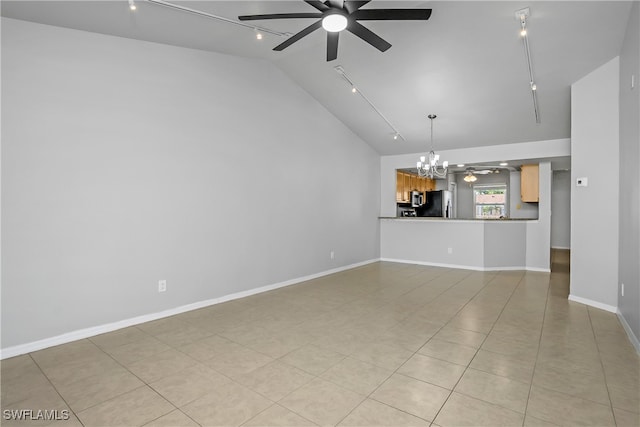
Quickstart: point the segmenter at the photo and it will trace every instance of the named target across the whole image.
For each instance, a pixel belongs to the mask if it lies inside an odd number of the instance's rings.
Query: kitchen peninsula
[[[527,260],[528,240],[535,240],[534,231],[539,224],[539,220],[513,219],[460,219],[417,217],[380,217],[381,241],[381,259],[391,261],[486,271],[495,270],[548,270],[529,266]]]
[[[533,219],[516,218],[523,210],[513,210],[510,219],[467,219],[445,218],[399,217],[397,205],[397,170],[409,167],[415,155],[384,156],[381,163],[380,226],[380,255],[382,260],[484,271],[497,270],[523,270],[550,272],[551,222],[551,164],[542,153],[550,153],[554,156],[569,155],[569,140],[517,144],[517,151],[510,153],[503,147],[484,147],[482,151],[468,150],[452,150],[441,154],[452,164],[470,162],[489,162],[497,158],[515,162],[520,151],[539,155],[539,199]],[[464,200],[460,195],[463,188],[458,186],[458,201],[453,205],[461,216],[468,216],[459,209]],[[519,189],[519,174],[513,174],[510,185]],[[520,203],[517,199],[513,201],[516,205]]]

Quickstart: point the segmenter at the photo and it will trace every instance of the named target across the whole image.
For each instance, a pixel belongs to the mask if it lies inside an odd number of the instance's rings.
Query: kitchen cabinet
[[[421,177],[411,174],[399,171],[396,171],[396,201],[404,203],[410,202],[411,192],[415,190],[422,192],[431,191],[435,191],[436,187],[436,181],[433,179]]]
[[[434,179],[428,178],[424,178],[426,182],[425,192],[426,191],[435,191],[436,189],[436,182]]]
[[[413,191],[418,190],[418,185],[419,177],[415,175],[410,175],[411,178],[410,179],[411,182],[410,189],[408,190]]]
[[[524,202],[539,202],[539,166],[535,163],[530,165],[522,165],[521,170],[521,200]]]
[[[422,192],[423,194],[426,190],[426,180],[423,178],[418,178],[418,191]]]
[[[396,173],[396,202],[408,202],[411,190],[411,176],[412,175],[398,171]]]
[[[399,202],[403,201],[404,183],[404,175],[401,171],[396,171],[396,201]]]
[[[410,200],[410,194],[412,189],[411,186],[411,175],[405,173],[404,176],[404,187],[403,200],[407,202],[411,201]]]

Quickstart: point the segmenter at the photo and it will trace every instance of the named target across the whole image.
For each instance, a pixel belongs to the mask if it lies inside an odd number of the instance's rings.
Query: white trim
[[[555,246],[550,247],[553,249],[566,250],[570,250],[571,248],[569,247]]]
[[[527,267],[524,269],[528,271],[538,272],[551,273],[551,269],[549,268],[528,267]]]
[[[635,348],[637,353],[640,355],[640,342],[622,314],[619,309],[616,312],[616,313],[619,320],[626,332],[628,337],[632,344]]]
[[[571,294],[568,296],[568,300],[576,302],[590,306],[610,312],[617,313],[618,309],[616,306],[609,305],[588,299],[580,297]]]
[[[206,307],[217,304],[257,294],[336,273],[377,262],[381,259],[372,259],[360,262],[281,282],[202,301],[173,308],[159,312],[148,314],[106,324],[74,331],[28,343],[17,345],[0,350],[0,360],[79,340],[114,331],[120,329]]]
[[[461,269],[474,270],[479,271],[483,271],[483,267],[472,266],[468,266],[452,264],[437,263],[420,261],[412,260],[408,260],[389,258],[381,258],[380,261],[401,263],[408,264],[424,265],[429,266],[448,268]]]
[[[380,261],[403,263],[448,268],[461,269],[479,271],[532,271],[549,273],[551,269],[536,268],[532,267],[516,266],[491,267],[471,266],[455,264],[435,263],[422,261],[387,258],[381,258]]]
[[[508,267],[485,267],[484,266],[483,271],[522,271],[527,270],[527,268],[523,266],[510,266]]]

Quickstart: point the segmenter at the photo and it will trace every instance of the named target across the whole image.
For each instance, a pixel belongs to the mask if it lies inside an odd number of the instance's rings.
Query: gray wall
[[[276,283],[379,257],[380,158],[372,149],[270,63],[11,20],[2,19],[2,348],[14,346]],[[167,293],[157,293],[158,279],[168,280]]]
[[[572,121],[571,125],[572,139],[571,176],[573,188],[571,195],[571,249],[570,298],[575,300],[615,311],[617,306],[618,270],[618,213],[619,193],[617,172],[619,165],[619,58],[616,57],[573,84],[571,92]],[[577,177],[588,177],[588,187],[575,187]]]
[[[520,172],[508,172],[504,171],[498,174],[477,175],[478,180],[470,185],[469,183],[465,182],[463,174],[457,174],[456,179],[458,191],[458,218],[474,218],[473,199],[473,185],[494,184],[506,184],[508,189],[508,196],[509,211],[508,215],[510,218],[527,219],[538,218],[538,203],[525,203],[521,201],[520,186]]]
[[[525,219],[539,218],[539,203],[523,202],[521,198],[521,173],[518,171],[512,171],[510,174],[510,187],[512,190],[509,198],[510,204],[510,212],[509,216],[512,218]]]
[[[535,266],[544,271],[550,271],[551,225],[551,176],[552,178],[551,164],[548,160],[539,162],[539,195],[538,212],[539,216],[537,221],[530,221],[527,223],[526,256],[526,266]]]
[[[636,337],[636,345],[640,336],[640,265],[638,261],[640,257],[640,175],[638,166],[640,162],[640,133],[639,129],[640,109],[640,4],[635,2],[631,11],[630,18],[620,56],[620,195],[620,210],[619,214],[620,226],[619,251],[620,255],[618,271],[620,283],[625,283],[625,295],[619,297],[619,310]],[[630,86],[631,75],[635,75],[635,89]]]
[[[464,181],[464,174],[456,174],[456,180],[458,192],[458,200],[457,217],[460,218],[471,219],[475,217],[474,211],[473,194],[473,185],[492,184],[506,184],[508,189],[508,197],[511,197],[510,178],[508,173],[504,172],[497,174],[477,175],[477,181],[471,184]]]
[[[551,246],[554,248],[569,249],[571,244],[571,175],[570,171],[562,170],[553,171],[552,180],[551,205],[552,214],[551,217]]]

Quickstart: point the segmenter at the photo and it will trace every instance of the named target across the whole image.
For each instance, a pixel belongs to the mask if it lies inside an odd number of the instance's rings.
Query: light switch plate
[[[576,179],[576,186],[587,187],[588,185],[588,178],[586,177],[581,177]]]

